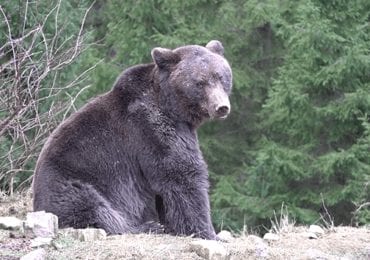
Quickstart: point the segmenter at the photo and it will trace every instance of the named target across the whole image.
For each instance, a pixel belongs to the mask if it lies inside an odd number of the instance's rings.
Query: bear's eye
[[[224,84],[225,82],[226,81],[224,76],[218,73],[214,75],[214,78],[215,80],[220,82]]]
[[[196,81],[196,86],[200,88],[206,86],[206,81],[198,81],[197,83]]]
[[[224,85],[229,85],[230,83],[230,77],[227,75],[220,75],[218,79],[219,79],[220,82]]]

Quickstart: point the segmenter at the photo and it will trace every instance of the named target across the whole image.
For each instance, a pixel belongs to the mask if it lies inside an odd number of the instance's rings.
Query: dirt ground
[[[219,242],[220,247],[225,247],[227,254],[226,259],[344,259],[370,259],[370,227],[355,228],[351,227],[336,227],[330,230],[325,229],[325,234],[315,239],[308,239],[307,234],[308,227],[292,227],[278,234],[279,239],[275,241],[266,241],[254,235],[246,234],[241,235],[235,234],[235,239],[229,242]],[[132,235],[110,236],[105,240],[90,242],[81,242],[70,237],[61,231],[59,235],[50,246],[45,247],[49,259],[204,259],[191,249],[190,244],[196,238],[186,237],[177,237],[166,235],[154,235],[148,234]],[[14,260],[35,249],[30,247],[30,238],[14,231],[0,230],[0,259]],[[11,199],[0,195],[0,216],[15,216],[24,219],[27,212],[31,211],[31,204],[30,195],[26,193]]]

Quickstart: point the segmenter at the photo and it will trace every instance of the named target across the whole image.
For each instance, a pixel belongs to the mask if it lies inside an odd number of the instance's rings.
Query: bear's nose
[[[222,119],[226,118],[229,113],[230,109],[228,106],[224,105],[222,106],[220,106],[216,108],[216,115],[217,117]]]

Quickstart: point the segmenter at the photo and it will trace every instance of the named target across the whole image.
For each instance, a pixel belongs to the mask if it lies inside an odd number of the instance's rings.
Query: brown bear
[[[229,64],[223,56],[224,50],[221,42],[213,40],[204,47],[196,45],[183,46],[173,50],[162,48],[153,48],[152,53],[153,63],[135,66],[127,69],[119,77],[111,91],[92,100],[60,125],[51,135],[44,146],[36,166],[33,186],[35,211],[43,210],[56,214],[59,218],[60,226],[77,228],[92,227],[102,228],[109,234],[148,232],[164,232],[179,235],[193,235],[206,239],[217,239],[211,220],[208,192],[209,185],[207,167],[199,147],[196,130],[199,125],[208,119],[225,118],[230,112],[229,96],[232,88],[232,74]]]

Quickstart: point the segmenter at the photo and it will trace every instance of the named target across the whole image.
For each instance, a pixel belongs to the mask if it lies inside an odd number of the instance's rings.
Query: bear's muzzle
[[[228,94],[225,92],[221,85],[217,84],[217,85],[213,87],[209,90],[208,99],[209,101],[208,112],[211,118],[211,119],[216,118],[220,119],[224,119],[229,115],[230,111],[231,108]]]

